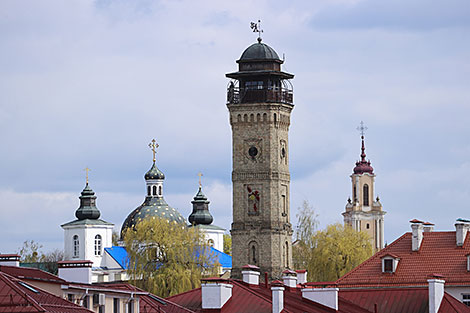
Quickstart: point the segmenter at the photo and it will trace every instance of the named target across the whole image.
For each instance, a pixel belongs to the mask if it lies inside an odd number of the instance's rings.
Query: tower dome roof
[[[87,183],[85,187],[81,193],[80,200],[80,207],[76,211],[75,215],[78,220],[93,219],[97,219],[101,216],[100,212],[96,206],[96,199],[95,192],[91,189]]]
[[[261,43],[260,39],[259,42],[254,44],[253,44],[246,49],[245,50],[242,54],[239,61],[263,60],[276,60],[280,61],[279,57],[275,50],[266,44],[262,43]]]
[[[353,170],[354,174],[362,174],[366,173],[373,174],[373,168],[370,161],[366,161],[365,146],[364,141],[364,137],[362,134],[361,139],[362,139],[361,156],[361,161],[357,161],[355,166]]]
[[[213,217],[209,211],[208,206],[210,202],[207,198],[202,191],[202,187],[200,186],[198,191],[192,202],[193,206],[193,210],[191,214],[187,220],[193,225],[210,225],[213,221]]]
[[[162,179],[162,180],[166,178],[165,177],[164,173],[160,171],[156,165],[155,161],[154,161],[152,166],[148,172],[144,175],[145,180]]]

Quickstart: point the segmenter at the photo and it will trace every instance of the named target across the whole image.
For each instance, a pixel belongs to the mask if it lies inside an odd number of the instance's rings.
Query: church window
[[[254,122],[254,114],[250,114],[250,122]]]
[[[102,245],[102,239],[100,235],[96,235],[95,238],[95,254],[96,256],[100,256],[101,255]]]
[[[286,207],[287,206],[286,203],[286,195],[282,195],[281,197],[282,213],[283,216],[287,216]]]
[[[253,244],[252,249],[252,261],[255,265],[257,263],[256,254],[256,248]]]
[[[363,187],[363,205],[365,206],[369,206],[369,187],[366,183]]]
[[[289,268],[289,245],[287,241],[285,243],[285,267],[288,268]]]
[[[249,259],[248,263],[253,265],[257,265],[259,262],[258,251],[258,247],[256,242],[252,242],[249,244],[249,248],[248,253],[249,251],[248,259]]]
[[[246,114],[244,114],[243,118],[244,122],[247,122],[248,120],[248,115]]]
[[[214,245],[214,241],[211,239],[208,240],[208,245],[211,247],[215,246]]]
[[[159,193],[158,193],[161,197],[162,193],[162,186],[159,186],[158,191],[159,189]]]
[[[273,116],[274,118],[274,123],[278,122],[277,121],[277,115],[275,112]]]
[[[75,258],[79,257],[79,239],[78,235],[74,235],[73,238],[73,257]]]
[[[355,185],[353,188],[353,202],[355,203],[357,200],[357,190]]]
[[[153,186],[153,195],[157,195],[157,187],[155,186]]]
[[[265,112],[263,115],[263,121],[266,122],[267,120],[267,115]]]
[[[242,118],[241,120],[241,116],[239,113],[237,117],[237,122],[241,122]]]
[[[147,186],[147,191],[149,197],[151,194],[151,186]]]
[[[370,228],[370,224],[368,222],[366,225],[366,229],[369,229]]]
[[[257,122],[260,122],[261,118],[260,113],[258,113],[257,116]]]

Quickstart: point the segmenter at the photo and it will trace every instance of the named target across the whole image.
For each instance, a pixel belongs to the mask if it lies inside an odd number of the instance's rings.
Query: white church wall
[[[207,241],[212,240],[214,244],[213,245],[214,248],[222,252],[223,252],[223,240],[224,230],[206,229],[204,229],[205,234]]]

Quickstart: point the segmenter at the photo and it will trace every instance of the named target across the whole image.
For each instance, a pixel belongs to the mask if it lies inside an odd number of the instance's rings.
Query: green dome
[[[154,218],[160,218],[168,220],[170,222],[177,223],[185,225],[186,223],[182,215],[175,209],[169,206],[163,198],[160,198],[147,196],[144,202],[132,212],[128,216],[124,222],[121,231],[121,239],[128,228],[134,228],[140,221],[144,219]]]
[[[165,175],[158,169],[154,160],[154,162],[150,170],[144,175],[145,180],[162,179],[162,180],[165,179]]]
[[[193,210],[191,214],[188,219],[191,225],[209,225],[213,222],[213,218],[209,211],[209,207],[208,206],[210,202],[207,198],[203,193],[200,186],[198,192],[191,203],[193,204]]]
[[[239,61],[262,60],[280,60],[278,55],[273,48],[263,43],[259,42],[254,44],[250,46],[243,52]]]
[[[98,219],[100,216],[100,212],[96,206],[96,198],[94,191],[89,187],[88,182],[85,187],[81,193],[80,200],[80,207],[76,210],[75,215],[78,220],[93,219]]]

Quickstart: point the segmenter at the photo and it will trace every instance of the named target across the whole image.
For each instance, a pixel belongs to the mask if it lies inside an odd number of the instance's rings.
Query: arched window
[[[159,186],[158,191],[159,189],[159,193],[158,193],[161,197],[162,193],[162,186]]]
[[[285,256],[286,254],[285,264],[286,268],[289,268],[289,245],[287,241],[285,243]]]
[[[151,194],[151,186],[147,186],[147,191],[149,197]]]
[[[257,265],[259,262],[259,255],[258,246],[256,242],[253,241],[249,243],[248,258],[248,263],[253,265]]]
[[[157,187],[155,186],[153,186],[152,190],[153,188],[153,195],[157,195]]]
[[[260,122],[261,120],[261,116],[259,112],[257,115],[257,122]]]
[[[74,235],[73,238],[73,256],[74,258],[78,258],[79,256],[79,239],[78,235]]]
[[[241,122],[242,119],[240,114],[238,114],[237,118],[237,122]]]
[[[256,252],[256,248],[253,244],[251,248],[252,250],[252,260],[253,264],[256,264],[257,263]]]
[[[363,205],[365,206],[369,206],[369,186],[366,184],[364,184],[363,189]]]
[[[214,241],[211,239],[208,240],[208,244],[210,247],[214,247]]]
[[[355,185],[354,184],[353,191],[353,202],[356,203],[357,199],[357,190]]]
[[[277,115],[278,114],[274,113],[274,123],[278,122],[277,121]]]
[[[102,239],[100,235],[96,235],[95,238],[95,254],[96,256],[100,256],[101,255],[102,243]]]

